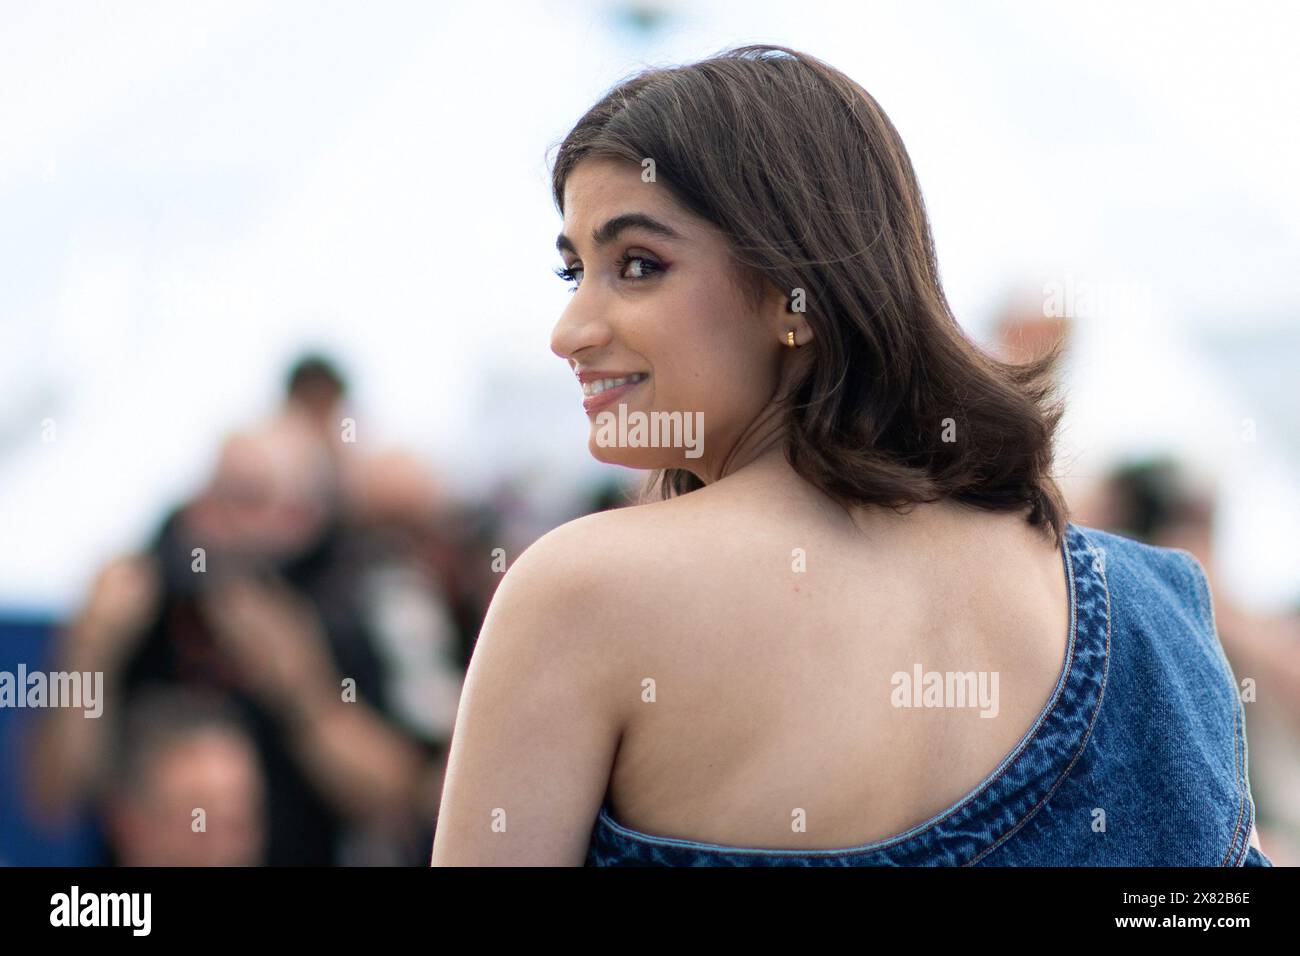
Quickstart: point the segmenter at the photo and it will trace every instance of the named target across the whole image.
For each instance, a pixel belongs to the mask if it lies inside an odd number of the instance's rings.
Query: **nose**
[[[608,322],[602,319],[593,304],[582,297],[582,290],[578,289],[573,296],[552,331],[550,344],[552,352],[563,359],[570,359],[585,349],[607,345],[612,340],[612,330]]]

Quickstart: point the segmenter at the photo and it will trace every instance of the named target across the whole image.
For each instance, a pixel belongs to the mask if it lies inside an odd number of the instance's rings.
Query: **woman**
[[[1028,367],[995,362],[964,338],[944,299],[922,198],[900,137],[873,99],[840,72],[786,47],[746,46],[685,68],[649,71],[617,87],[586,114],[560,146],[552,180],[564,227],[557,244],[575,292],[551,339],[581,383],[597,459],[653,471],[661,500],[577,519],[541,538],[511,566],[490,608],[466,679],[431,860],[435,865],[548,864],[1268,864],[1253,839],[1242,708],[1215,633],[1204,576],[1192,557],[1071,524],[1049,468],[1059,405],[1048,400],[1055,353]]]

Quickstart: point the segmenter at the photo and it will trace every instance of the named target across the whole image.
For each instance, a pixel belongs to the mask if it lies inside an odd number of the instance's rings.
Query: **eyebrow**
[[[666,238],[675,239],[682,238],[678,233],[663,223],[643,213],[633,212],[615,216],[592,232],[592,241],[598,247],[604,246],[618,237],[624,230],[636,227]],[[556,246],[557,251],[567,250],[577,255],[577,250],[571,241],[563,232],[557,237]]]

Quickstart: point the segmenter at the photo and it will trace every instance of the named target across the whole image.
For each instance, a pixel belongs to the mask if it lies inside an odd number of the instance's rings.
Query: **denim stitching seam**
[[[1096,705],[1086,730],[1078,748],[1069,764],[1058,776],[1047,793],[1025,816],[1000,838],[964,865],[973,866],[1021,829],[1051,798],[1072,770],[1086,748],[1100,711],[1107,681],[1111,641],[1111,619],[1109,595],[1109,586],[1102,572],[1103,590],[1106,597],[1107,638],[1103,662],[1103,674]],[[1073,569],[1071,568],[1071,585],[1073,589]]]
[[[1214,608],[1213,596],[1208,584],[1208,577],[1201,569],[1195,556],[1183,549],[1177,549],[1187,557],[1198,593],[1203,596],[1203,607],[1209,623],[1209,628],[1232,688],[1234,740],[1235,786],[1240,798],[1237,818],[1233,834],[1221,865],[1225,866],[1232,865],[1233,855],[1238,855],[1238,865],[1244,861],[1249,845],[1249,835],[1242,836],[1243,821],[1250,818],[1247,808],[1248,785],[1244,780],[1243,760],[1245,741],[1242,712],[1244,708],[1230,664],[1226,659],[1217,630]],[[1243,850],[1236,849],[1240,840]]]

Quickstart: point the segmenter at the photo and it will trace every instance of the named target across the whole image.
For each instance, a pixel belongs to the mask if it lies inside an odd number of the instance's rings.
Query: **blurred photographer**
[[[220,693],[241,712],[258,754],[267,786],[267,864],[420,863],[442,778],[433,750],[395,720],[385,696],[383,665],[370,632],[360,584],[365,578],[337,516],[335,469],[319,436],[302,416],[285,415],[263,430],[234,436],[223,445],[212,481],[195,500],[170,514],[145,555],[120,558],[101,571],[86,605],[63,632],[59,667],[104,672],[104,719],[86,720],[79,712],[52,710],[42,716],[32,752],[31,797],[34,813],[54,822],[85,803],[101,801],[110,769],[103,764],[122,711],[145,684],[168,683]]]

